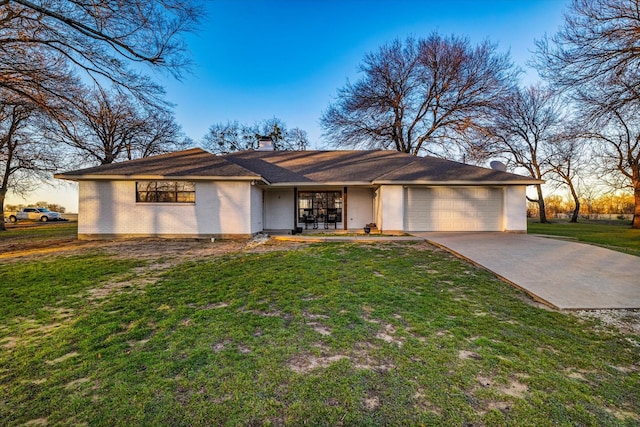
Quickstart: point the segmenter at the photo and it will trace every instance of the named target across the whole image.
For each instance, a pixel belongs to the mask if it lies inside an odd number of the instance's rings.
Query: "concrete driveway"
[[[558,309],[640,309],[640,258],[591,245],[569,241],[523,234],[483,232],[479,233],[451,232],[423,232],[414,234],[486,268],[522,289],[536,299]]]

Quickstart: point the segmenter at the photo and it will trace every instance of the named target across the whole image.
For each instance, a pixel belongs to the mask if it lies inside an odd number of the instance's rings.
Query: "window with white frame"
[[[136,202],[143,203],[195,203],[195,183],[188,181],[138,181],[136,184]]]

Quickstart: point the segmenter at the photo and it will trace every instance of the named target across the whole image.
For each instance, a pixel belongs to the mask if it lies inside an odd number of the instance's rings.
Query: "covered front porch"
[[[316,233],[326,231],[335,233],[363,231],[363,227],[368,224],[374,223],[375,187],[341,187],[337,186],[323,187],[300,187],[284,188],[265,188],[263,195],[264,204],[263,215],[264,231],[281,233],[295,230]]]

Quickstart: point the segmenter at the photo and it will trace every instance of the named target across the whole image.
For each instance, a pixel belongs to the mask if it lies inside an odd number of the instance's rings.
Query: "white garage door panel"
[[[405,222],[407,231],[502,231],[502,189],[498,188],[468,187],[448,188],[444,187],[433,187],[429,188],[408,188],[406,197]]]

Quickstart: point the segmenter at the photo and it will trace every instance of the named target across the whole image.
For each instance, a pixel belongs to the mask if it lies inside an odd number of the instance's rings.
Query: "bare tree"
[[[574,203],[573,211],[569,222],[576,223],[578,219],[581,205],[580,198],[579,184],[581,181],[580,173],[584,170],[586,161],[584,156],[585,148],[585,141],[577,136],[579,132],[565,132],[551,140],[548,148],[549,154],[546,160],[550,173],[551,178],[568,187],[570,193]],[[571,129],[570,125],[567,129]]]
[[[185,44],[181,36],[186,32],[192,30],[202,15],[200,1],[168,0],[134,0],[121,2],[101,1],[0,0],[0,87],[45,106],[48,99],[42,94],[51,93],[64,97],[64,91],[50,84],[50,79],[42,78],[39,73],[48,74],[48,68],[34,68],[31,58],[41,57],[53,62],[66,64],[73,70],[98,83],[108,82],[148,100],[158,101],[162,93],[162,89],[139,71],[135,64],[146,64],[156,69],[165,69],[178,78],[188,62],[185,55]]]
[[[0,207],[3,219],[0,223],[0,230],[4,231],[6,228],[4,222],[4,201],[9,191],[20,194],[32,189],[32,180],[34,176],[42,177],[45,173],[52,172],[56,167],[57,153],[53,152],[51,146],[35,139],[32,127],[34,118],[39,112],[34,104],[27,103],[9,94],[1,93],[0,98]]]
[[[601,143],[603,158],[609,159],[633,190],[635,201],[634,228],[640,228],[640,146],[638,137],[640,102],[640,47],[637,42],[640,31],[640,0],[572,0],[563,28],[550,39],[546,38],[537,42],[536,64],[544,77],[553,82],[557,88],[571,94],[581,107],[589,112],[587,120],[590,136]]]
[[[186,140],[170,111],[156,106],[142,103],[131,96],[115,92],[109,92],[101,87],[88,92],[74,102],[74,108],[57,111],[44,127],[44,131],[48,139],[60,144],[65,144],[72,148],[72,153],[79,157],[81,164],[108,164],[121,159],[139,158],[171,151],[186,146]]]
[[[331,138],[337,146],[393,149],[415,155],[426,154],[446,155],[456,151],[456,143],[468,132],[481,126],[496,99],[501,98],[512,83],[515,73],[508,55],[497,53],[496,46],[486,41],[473,47],[467,39],[441,36],[435,32],[425,39],[396,40],[383,46],[376,52],[367,54],[359,68],[364,77],[355,83],[348,83],[338,91],[337,101],[323,114],[321,121],[326,137]]]
[[[612,82],[618,83],[603,93],[603,103],[617,107],[629,102],[636,103],[640,88],[640,47],[637,42],[640,29],[640,0],[572,0],[569,9],[565,15],[565,25],[552,37],[536,41],[537,49],[535,64],[543,76],[561,89],[572,91],[592,86],[608,85]]]
[[[269,137],[272,139],[274,146],[274,150],[283,151],[302,151],[306,150],[308,143],[307,135],[306,131],[296,128],[289,130],[284,122],[275,117],[263,121],[255,126],[257,130],[255,136],[258,140],[261,137]]]
[[[172,112],[164,110],[146,109],[146,117],[143,124],[143,135],[137,142],[137,144],[129,146],[127,152],[127,159],[131,159],[141,157],[147,157],[172,151],[184,149],[194,145],[194,142],[184,134],[181,127],[176,121]]]
[[[240,123],[236,121],[211,125],[207,134],[203,139],[203,146],[213,152],[223,154],[245,150],[253,150],[258,148],[258,142],[261,137],[270,137],[274,145],[274,150],[285,151],[301,151],[306,150],[309,144],[306,131],[297,128],[287,129],[286,123],[275,117],[255,124],[251,126]]]
[[[257,148],[257,141],[255,137],[255,131],[249,127],[238,122],[234,121],[235,122],[219,123],[211,125],[208,132],[203,139],[203,146],[209,150],[216,153],[225,154],[233,152]]]
[[[32,127],[31,118],[40,118],[41,113],[59,116],[61,104],[66,104],[66,108],[79,108],[83,99],[79,81],[91,82],[96,86],[115,86],[120,93],[128,94],[147,104],[166,107],[163,89],[144,73],[146,64],[148,69],[168,72],[179,79],[188,64],[183,34],[192,31],[202,16],[202,1],[166,0],[94,1],[67,0],[63,1],[43,0],[0,0],[0,107],[33,105],[39,112],[20,122],[30,123],[19,137],[9,137],[2,148],[2,173],[11,177],[3,183],[5,193],[11,188],[17,192],[33,182],[27,181],[27,177],[49,169],[61,150],[54,150],[50,140],[40,145],[40,132],[25,133]],[[12,119],[4,117],[3,125]],[[151,144],[139,149],[159,146]],[[163,118],[165,129],[168,122]]]
[[[554,96],[550,90],[539,87],[531,87],[524,89],[514,88],[509,96],[503,97],[500,102],[495,108],[492,124],[486,129],[493,140],[492,153],[505,155],[510,163],[516,167],[525,169],[531,177],[542,180],[550,171],[551,146],[556,139],[561,121],[561,117]],[[538,203],[541,223],[548,222],[546,217],[542,185],[536,185],[537,199],[529,201]]]
[[[298,151],[303,151],[308,149],[309,143],[307,132],[299,128],[292,128],[287,132],[288,146],[287,150]]]
[[[586,110],[590,112],[591,121],[584,136],[594,141],[600,161],[599,176],[613,188],[630,188],[634,195],[635,205],[634,209],[633,228],[640,228],[640,102],[635,105],[628,103],[615,109],[610,105],[603,105],[595,95],[592,99],[584,99],[582,104]]]

